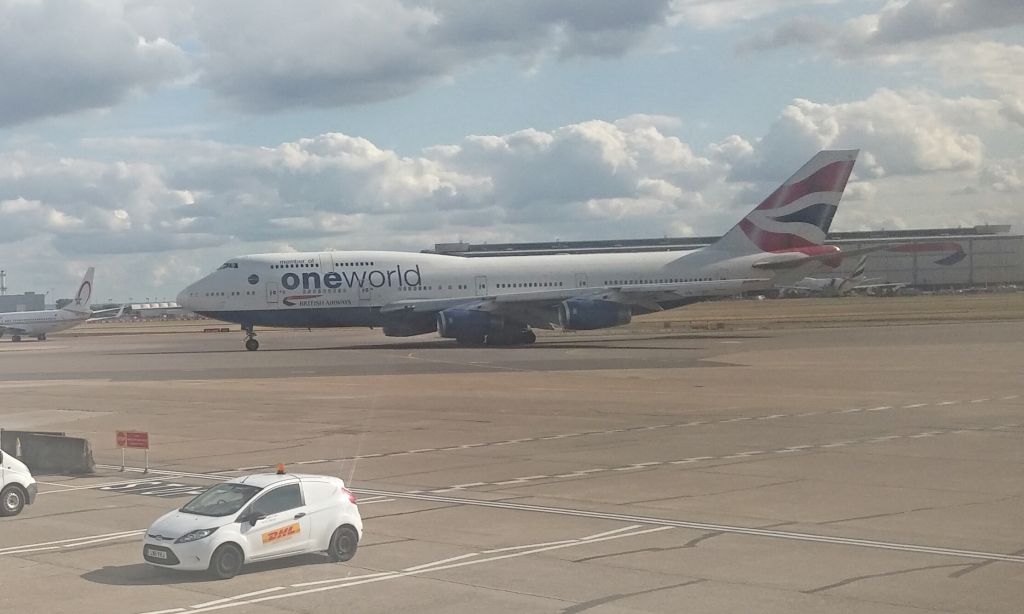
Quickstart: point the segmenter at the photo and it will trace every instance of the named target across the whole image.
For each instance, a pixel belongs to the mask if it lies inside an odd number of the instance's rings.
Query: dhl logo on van
[[[264,544],[283,539],[288,539],[301,532],[299,523],[295,523],[285,527],[264,533],[263,533],[261,537]]]

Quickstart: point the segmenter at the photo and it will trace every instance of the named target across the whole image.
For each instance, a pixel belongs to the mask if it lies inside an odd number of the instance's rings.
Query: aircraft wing
[[[469,309],[499,313],[529,322],[533,325],[554,324],[549,314],[550,308],[568,299],[586,299],[607,301],[644,308],[649,311],[661,311],[660,301],[669,301],[681,298],[697,298],[734,295],[743,292],[771,288],[771,278],[761,278],[650,284],[641,284],[601,287],[566,288],[550,290],[541,290],[508,294],[442,299],[412,299],[393,302],[383,306],[382,313],[390,313],[403,311],[421,313],[439,312],[451,308]]]
[[[777,254],[773,258],[753,264],[755,268],[766,270],[781,270],[795,268],[814,262],[835,261],[882,251],[903,252],[907,253],[922,252],[951,252],[935,262],[938,264],[953,265],[967,256],[961,245],[955,242],[913,243],[902,242],[881,244],[849,250],[844,250],[811,255],[806,255],[799,252],[790,252],[783,254]]]
[[[16,327],[10,327],[0,326],[0,336],[7,334],[19,335],[23,335],[27,334],[27,330]]]

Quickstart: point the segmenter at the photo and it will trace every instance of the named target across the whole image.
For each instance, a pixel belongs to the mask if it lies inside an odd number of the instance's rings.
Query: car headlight
[[[173,542],[177,544],[188,543],[203,539],[215,532],[218,528],[211,528],[209,529],[194,530],[180,537]]]

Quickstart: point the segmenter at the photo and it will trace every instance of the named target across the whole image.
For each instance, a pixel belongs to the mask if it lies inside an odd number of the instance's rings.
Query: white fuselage
[[[0,313],[0,331],[12,336],[40,336],[69,329],[84,322],[90,317],[90,313],[80,313],[62,309],[60,310],[50,310]]]
[[[186,288],[178,296],[178,303],[187,309],[217,319],[249,325],[309,327],[326,326],[380,326],[380,308],[401,301],[492,297],[563,289],[628,287],[636,285],[760,278],[772,275],[751,265],[765,259],[765,253],[732,257],[712,248],[684,252],[527,256],[472,258],[422,253],[374,251],[350,251],[262,254],[234,258],[213,273]],[[682,295],[658,304],[665,309],[694,301]],[[806,270],[786,272],[799,278],[807,274]]]

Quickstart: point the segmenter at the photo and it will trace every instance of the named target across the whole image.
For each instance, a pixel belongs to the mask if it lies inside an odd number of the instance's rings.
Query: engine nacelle
[[[629,306],[609,301],[585,299],[569,299],[560,304],[558,309],[559,323],[564,330],[592,330],[612,327],[630,323],[632,315]]]
[[[409,337],[434,332],[437,328],[437,321],[433,314],[411,314],[403,312],[384,314],[382,325],[384,335],[390,337]]]
[[[483,311],[464,309],[448,309],[437,313],[437,329],[441,337],[448,338],[462,339],[480,342],[488,335],[501,332],[504,327],[503,321],[487,312]]]

